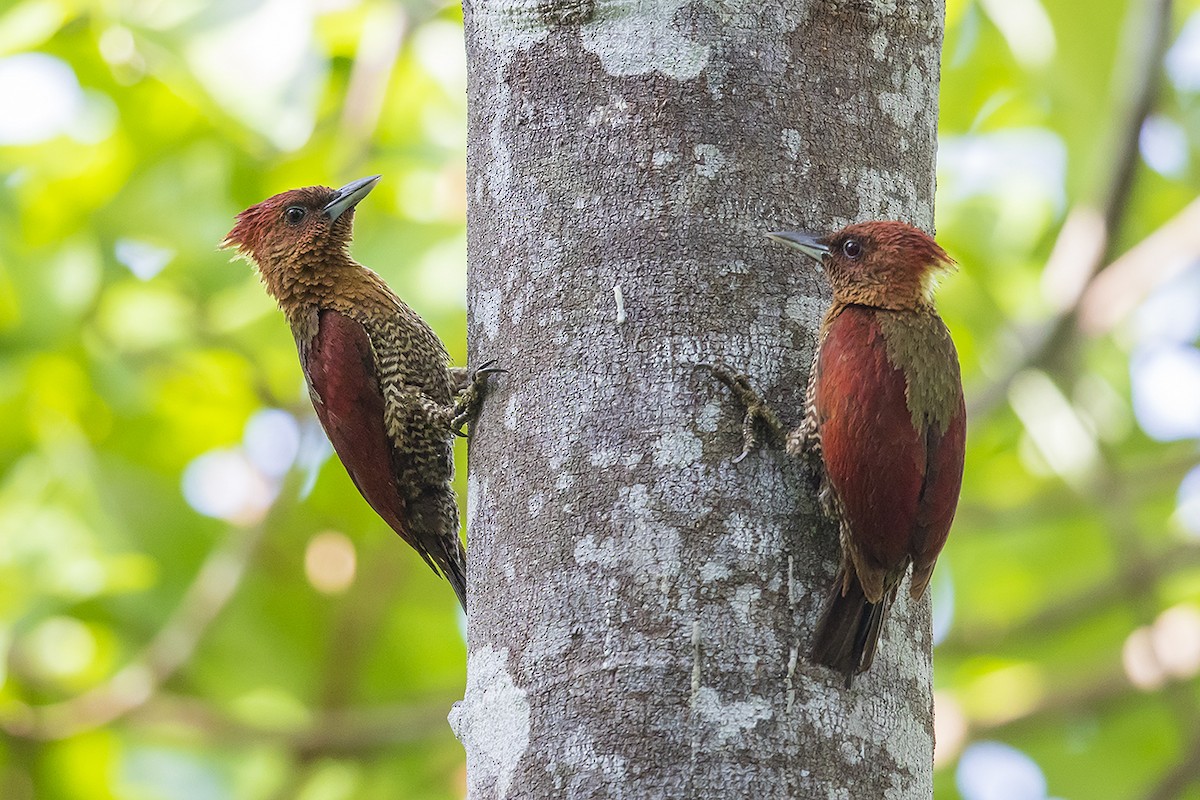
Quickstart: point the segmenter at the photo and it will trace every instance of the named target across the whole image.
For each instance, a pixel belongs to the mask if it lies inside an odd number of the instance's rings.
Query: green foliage
[[[937,797],[1200,797],[1196,720],[1200,707],[1200,546],[1196,510],[1187,513],[1180,482],[1196,464],[1196,429],[1164,433],[1163,413],[1135,400],[1140,393],[1195,404],[1183,371],[1152,375],[1143,367],[1155,353],[1194,352],[1200,330],[1188,322],[1187,306],[1196,304],[1196,250],[1162,227],[1197,195],[1198,88],[1158,63],[1150,72],[1158,86],[1141,138],[1126,120],[1132,103],[1146,88],[1138,70],[1157,3],[1006,2],[950,2],[942,79],[938,215],[940,240],[964,267],[941,291],[940,306],[960,345],[972,417],[964,489],[956,525],[940,569],[953,590],[954,620],[935,654],[939,743]],[[1115,295],[1074,297],[1061,269],[1067,261],[1083,262],[1076,284],[1088,282],[1088,248],[1098,248],[1096,286],[1121,272],[1106,266],[1150,236],[1161,236],[1166,250],[1138,264],[1139,281],[1126,272]],[[1046,786],[1026,791],[999,779],[1012,762],[957,760],[974,742],[998,740],[1031,757]],[[1176,59],[1190,48],[1194,59],[1200,12],[1195,3],[1180,3],[1164,41]],[[1088,322],[1128,297],[1130,303],[1110,328],[1096,330]],[[1112,203],[1114,178],[1127,162],[1133,168],[1129,196]],[[1088,212],[1111,215],[1112,229],[1070,227]],[[1057,320],[1060,336],[1042,348],[1037,337]],[[1164,260],[1177,254],[1185,278],[1173,278]],[[1186,23],[1193,26],[1190,46],[1178,40]],[[1175,139],[1149,136],[1154,125]],[[991,795],[973,788],[991,782]]]
[[[69,108],[30,139],[0,147],[0,533],[0,723],[0,796],[7,798],[450,798],[462,794],[462,754],[444,719],[463,689],[465,653],[457,607],[448,587],[392,538],[335,465],[320,444],[286,324],[246,264],[217,249],[237,211],[283,188],[324,180],[337,184],[378,171],[387,177],[361,210],[355,255],[381,272],[440,332],[459,364],[465,360],[464,85],[459,15],[377,1],[316,11],[295,3],[145,4],[26,0],[0,6],[0,70],[15,56],[43,53],[70,71],[57,99]],[[277,476],[248,461],[247,427],[263,409],[281,409],[293,420],[314,484],[301,505]],[[190,507],[182,482],[198,457],[226,453],[208,477],[248,486],[244,500],[214,519]],[[326,531],[337,531],[334,554],[357,556],[353,584],[320,590],[304,557]],[[240,556],[253,564],[244,576],[229,572]],[[131,712],[111,727],[106,719],[126,708]],[[284,54],[264,64],[259,51]],[[284,500],[265,515],[276,490]],[[194,653],[184,638],[201,633]]]
[[[462,794],[462,755],[443,718],[463,686],[464,647],[450,590],[387,535],[340,469],[319,469],[328,455],[303,393],[290,333],[248,266],[216,250],[236,211],[285,187],[384,173],[385,180],[362,208],[355,250],[434,324],[459,364],[464,362],[464,80],[459,14],[374,0],[356,3],[165,3],[18,0],[0,8],[0,71],[37,53],[58,82],[32,96],[25,135],[6,108],[0,160],[0,524],[0,798],[448,798]],[[1031,358],[1037,330],[1065,310],[1086,319],[1097,303],[1044,287],[1055,242],[1089,246],[1062,233],[1071,212],[1102,206],[1116,167],[1129,155],[1134,175],[1099,266],[1135,247],[1195,200],[1200,179],[1200,95],[1161,69],[1153,114],[1161,139],[1122,149],[1122,116],[1136,85],[1140,28],[1155,4],[1114,0],[950,0],[942,82],[939,238],[963,268],[942,287],[941,306],[958,342],[974,414],[960,516],[934,583],[939,611],[954,610],[937,654],[938,797],[976,799],[962,754],[974,743],[996,739],[1031,757],[1053,796],[1200,796],[1195,719],[1200,718],[1200,485],[1180,494],[1181,480],[1196,465],[1196,433],[1154,439],[1154,413],[1133,405],[1138,392],[1187,393],[1189,384],[1151,383],[1138,368],[1163,345],[1144,330],[1180,314],[1157,305],[1166,294],[1200,305],[1200,283],[1151,260],[1126,290],[1133,310],[1087,336],[1068,315],[1065,334]],[[297,465],[286,479],[253,444],[266,423],[296,438]],[[246,490],[214,518],[192,507],[212,479]],[[1200,18],[1195,0],[1177,7],[1168,40]],[[1195,244],[1177,235],[1165,252],[1196,261]],[[357,560],[351,583],[327,567],[351,552]],[[1198,331],[1184,332],[1170,346],[1194,352]]]

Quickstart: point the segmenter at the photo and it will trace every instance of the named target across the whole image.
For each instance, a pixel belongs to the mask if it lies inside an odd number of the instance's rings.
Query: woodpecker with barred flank
[[[953,342],[932,301],[935,281],[954,264],[930,236],[904,222],[862,222],[825,236],[785,232],[768,234],[822,264],[833,288],[833,302],[822,323],[808,386],[804,423],[797,429],[786,433],[778,416],[752,390],[746,378],[718,365],[710,367],[746,408],[742,459],[764,439],[785,445],[790,454],[808,456],[818,473],[822,508],[839,525],[842,554],[839,570],[815,629],[811,658],[843,675],[847,686],[872,663],[884,619],[911,564],[910,594],[914,599],[923,596],[953,521],[963,474],[966,420],[959,365]]]
[[[255,265],[269,294],[279,303],[293,334],[315,412],[354,484],[376,513],[435,570],[447,577],[464,609],[466,605],[466,564],[453,488],[452,438],[478,413],[489,374],[502,371],[488,364],[473,372],[448,368],[449,357],[443,343],[424,320],[388,287],[376,273],[354,261],[348,254],[354,209],[381,178],[377,175],[352,182],[337,190],[318,185],[280,193],[242,212],[221,246],[235,249]]]

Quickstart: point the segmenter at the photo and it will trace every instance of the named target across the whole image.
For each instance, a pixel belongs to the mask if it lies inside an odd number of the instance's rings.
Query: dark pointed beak
[[[352,208],[367,195],[381,178],[381,175],[374,175],[356,180],[338,189],[333,198],[326,205],[323,210],[329,217],[331,221],[336,221],[343,213]]]
[[[829,246],[822,241],[822,237],[804,232],[773,231],[765,234],[770,238],[800,251],[818,262],[822,262],[824,258],[829,252]]]

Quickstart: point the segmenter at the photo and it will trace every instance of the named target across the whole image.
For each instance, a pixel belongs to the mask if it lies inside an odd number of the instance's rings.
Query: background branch
[[[296,494],[303,479],[303,471],[294,467],[286,476],[277,499],[266,517],[257,524],[246,528],[231,527],[222,543],[208,555],[174,611],[139,654],[104,683],[73,698],[46,705],[12,704],[0,719],[0,727],[10,735],[39,740],[60,740],[108,724],[149,702],[165,682],[187,663],[214,621],[235,595],[248,567],[271,524]]]
[[[1119,102],[1118,121],[1110,158],[1099,162],[1112,164],[1106,183],[1093,204],[1076,206],[1067,214],[1044,271],[1044,282],[1051,286],[1059,307],[1054,316],[1033,330],[1018,334],[1017,339],[1026,343],[1021,354],[997,379],[969,393],[968,419],[974,424],[991,413],[1005,399],[1014,378],[1024,370],[1049,365],[1076,339],[1079,304],[1111,258],[1116,232],[1123,226],[1138,159],[1141,129],[1157,98],[1163,59],[1169,39],[1172,0],[1152,0],[1131,6],[1141,14],[1137,45],[1132,51],[1130,69],[1116,69],[1123,98]]]

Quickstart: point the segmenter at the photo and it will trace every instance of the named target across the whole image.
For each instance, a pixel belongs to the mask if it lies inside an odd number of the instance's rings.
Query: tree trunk
[[[659,0],[631,2],[478,0],[464,4],[469,74],[469,319],[472,363],[495,357],[510,372],[497,381],[471,439],[469,486],[469,654],[466,696],[451,717],[467,751],[470,798],[930,797],[933,792],[929,603],[896,602],[873,668],[846,691],[837,675],[806,660],[814,619],[836,566],[836,534],[820,517],[807,473],[781,452],[760,451],[737,465],[741,410],[698,362],[721,361],[745,372],[791,425],[798,423],[816,329],[829,296],[823,278],[804,259],[764,238],[764,231],[782,228],[830,230],[857,219],[901,218],[931,230],[942,5],[938,0],[795,1],[785,7]]]

